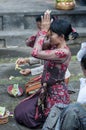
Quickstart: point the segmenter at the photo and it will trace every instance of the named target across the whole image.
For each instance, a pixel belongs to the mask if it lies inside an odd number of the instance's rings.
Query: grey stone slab
[[[25,41],[27,37],[28,36],[13,36],[11,37],[7,37],[6,40],[6,46],[15,46],[22,47],[23,45],[23,47],[27,45],[25,45]]]
[[[13,35],[15,36],[9,36],[5,38],[6,40],[6,46],[14,46],[23,47],[21,46],[25,47],[26,46],[25,41],[27,38],[31,36],[32,35],[27,34],[29,35],[24,35],[26,34],[18,36],[16,35],[17,36]]]
[[[25,29],[27,30],[16,30],[6,31],[8,30],[4,31],[0,31],[0,42],[1,48],[3,44],[3,48],[5,45],[6,47],[9,46],[20,46],[18,47],[26,46],[25,41],[27,38],[31,36],[36,34],[37,31],[35,30],[29,29]]]
[[[33,48],[27,47],[16,47],[10,46],[7,48],[0,48],[0,58],[6,58],[19,57],[26,57],[30,56],[32,49]]]
[[[59,15],[58,18],[65,19],[67,19],[72,25],[72,26],[76,28],[77,27],[86,27],[86,15],[85,14],[81,14],[71,15],[73,14],[67,15],[68,14],[64,15],[66,14],[62,15]]]
[[[23,14],[19,15],[18,14],[12,15],[13,14],[9,15],[4,15],[3,18],[3,30],[16,30],[20,29],[20,30],[24,29],[24,15]]]
[[[0,16],[0,30],[3,30],[3,18],[4,17]]]
[[[36,22],[35,18],[37,18],[35,16],[25,15],[24,16],[24,29],[37,29]]]
[[[17,14],[12,15],[12,14],[7,15],[3,15],[3,20],[1,28],[3,28],[3,30],[16,30],[31,29],[37,29],[35,18],[37,16],[31,15],[33,16],[28,15],[24,15],[23,12],[21,15]],[[74,27],[86,27],[86,14],[77,14],[76,12],[76,15],[72,14],[68,15],[69,14],[60,15],[62,14],[52,14],[58,17],[59,18],[65,19],[69,20]]]
[[[9,30],[0,31],[0,37],[7,37],[10,36],[8,37],[17,36],[31,36],[33,34],[34,36],[37,32],[37,30],[33,29],[27,29],[23,30],[11,30],[7,31]]]
[[[10,12],[25,12],[37,10],[46,10],[48,7],[48,9],[53,8],[51,9],[55,8],[55,4],[54,6],[55,1],[49,0],[43,1],[39,0],[33,1],[35,0],[28,0],[30,1],[26,0],[14,0],[16,1],[12,0],[0,0],[0,5],[1,9],[0,7],[0,12],[6,12],[4,13],[12,11]]]
[[[6,43],[5,39],[0,39],[0,48],[6,47]]]

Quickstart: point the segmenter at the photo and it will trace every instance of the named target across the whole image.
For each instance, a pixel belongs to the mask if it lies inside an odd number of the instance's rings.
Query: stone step
[[[3,58],[7,59],[8,58],[10,62],[11,58],[23,57],[27,57],[31,56],[31,51],[33,50],[29,47],[20,47],[14,46],[16,47],[11,46],[4,48],[0,48],[0,58],[5,59]],[[68,45],[71,51],[72,55],[76,55],[79,50],[81,46],[80,44],[70,44]]]
[[[28,47],[20,47],[14,46],[16,47],[10,46],[6,48],[0,48],[0,58],[4,58],[2,59],[7,58],[10,60],[13,56],[13,58],[18,57],[26,57],[30,56],[32,49]]]
[[[15,46],[24,46],[25,44],[25,39],[29,36],[30,36],[36,32],[35,30],[37,29],[35,19],[37,15],[43,14],[43,12],[47,9],[53,10],[51,14],[57,16],[55,17],[66,19],[71,22],[72,26],[79,29],[80,33],[80,40],[78,41],[73,42],[73,43],[78,42],[82,42],[80,41],[86,40],[85,38],[86,34],[85,32],[86,24],[86,6],[80,6],[79,4],[76,4],[76,7],[72,10],[57,10],[55,6],[55,1],[49,0],[47,0],[44,2],[40,0],[30,0],[32,1],[25,0],[17,1],[19,0],[12,1],[14,0],[0,0],[0,47]],[[77,1],[79,0],[76,0],[77,3],[78,3]]]
[[[12,46],[16,47],[14,46],[23,47],[21,46],[25,47],[26,46],[25,42],[26,38],[30,37],[31,36],[36,34],[37,32],[37,30],[30,29],[27,29],[23,30],[18,30],[4,31],[0,31],[0,46],[1,48],[4,47]],[[80,27],[76,28],[76,29],[79,34],[79,38],[76,40],[70,42],[70,44],[80,43],[84,41],[86,41],[86,27],[82,28],[83,27]]]
[[[42,15],[45,10],[44,6],[42,9],[42,6],[40,10],[39,7],[37,10],[32,8],[33,9],[26,10],[22,9],[21,11],[20,9],[15,11],[14,11],[11,9],[6,12],[3,10],[2,12],[0,9],[0,30],[17,30],[21,29],[19,30],[28,29],[36,29],[36,25],[35,20],[36,16],[40,15],[41,13]],[[86,27],[86,6],[76,6],[75,9],[71,10],[66,10],[68,11],[62,10],[58,10],[53,7],[53,9],[50,5],[49,8],[49,9],[53,10],[52,11],[51,15],[55,15],[56,17],[65,19],[69,20],[74,27]]]
[[[4,31],[0,31],[0,47],[5,47],[12,46],[16,47],[15,46],[21,47],[22,45],[23,47],[26,46],[25,41],[27,38],[31,36],[36,34],[37,31],[35,30],[29,29],[25,29],[27,30],[16,30],[6,31],[8,30]]]

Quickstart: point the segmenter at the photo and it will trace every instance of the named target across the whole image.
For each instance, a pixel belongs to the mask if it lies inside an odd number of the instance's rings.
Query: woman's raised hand
[[[50,16],[51,10],[46,10],[43,17],[42,15],[41,18],[41,29],[42,31],[46,31],[47,32],[49,30],[51,22]]]

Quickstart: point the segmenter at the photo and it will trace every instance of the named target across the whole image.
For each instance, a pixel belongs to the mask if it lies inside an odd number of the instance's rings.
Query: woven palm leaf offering
[[[74,8],[76,4],[75,0],[56,0],[56,8],[62,10],[69,10],[74,9]]]
[[[11,96],[18,97],[22,95],[23,94],[23,90],[18,84],[14,84],[9,86],[8,85],[7,91]]]
[[[18,66],[20,65],[16,64],[15,66],[15,70],[22,70],[22,68]]]
[[[1,106],[0,107],[0,124],[4,124],[8,123],[9,112],[5,110],[7,109],[6,108]]]

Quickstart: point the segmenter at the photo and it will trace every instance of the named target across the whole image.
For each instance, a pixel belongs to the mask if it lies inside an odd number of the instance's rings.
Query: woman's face
[[[53,32],[50,32],[50,43],[53,45],[57,45],[61,43],[61,39],[62,37],[57,34]]]
[[[40,31],[41,29],[41,22],[39,21],[35,22],[37,23],[37,26]]]

